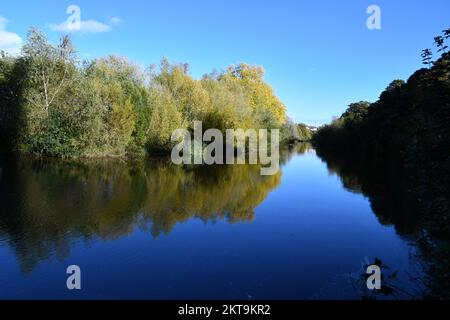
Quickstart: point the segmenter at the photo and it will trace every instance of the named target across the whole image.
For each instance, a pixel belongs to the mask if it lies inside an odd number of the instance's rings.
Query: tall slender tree
[[[421,53],[422,59],[423,64],[428,65],[429,68],[431,68],[432,61],[432,54],[433,56],[431,49],[427,49],[429,48],[422,50],[422,55]]]

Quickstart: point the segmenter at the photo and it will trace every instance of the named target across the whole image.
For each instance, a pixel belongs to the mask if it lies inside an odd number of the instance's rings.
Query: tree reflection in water
[[[254,220],[254,210],[281,181],[281,171],[272,176],[261,176],[259,165],[205,166],[186,168],[176,166],[165,160],[127,162],[119,160],[63,161],[59,160],[3,159],[0,164],[2,171],[0,183],[0,195],[2,206],[2,213],[0,217],[0,240],[7,242],[9,247],[15,252],[23,272],[31,272],[40,261],[55,258],[63,259],[68,256],[74,241],[84,240],[88,242],[96,238],[107,240],[116,239],[132,233],[137,228],[148,230],[154,238],[162,234],[169,234],[176,224],[193,218],[208,222],[225,220],[231,223]]]
[[[436,274],[432,274],[427,278],[421,271],[429,272],[432,261],[426,257],[422,243],[426,234],[421,217],[420,210],[417,200],[410,191],[411,182],[409,178],[395,162],[389,162],[384,159],[378,159],[370,158],[363,154],[352,154],[326,151],[318,148],[316,152],[320,159],[326,163],[329,173],[337,175],[341,181],[344,188],[351,192],[363,194],[369,200],[372,210],[380,223],[386,226],[393,225],[397,233],[411,245],[411,261],[415,263],[416,272],[421,277],[411,275],[411,283],[416,284],[409,289],[402,289],[396,285],[394,276],[389,276],[383,279],[385,283],[385,294],[390,295],[394,298],[417,299],[430,295],[435,290]],[[365,278],[356,278],[357,282],[361,282],[365,289]],[[399,270],[390,270],[395,276]],[[365,291],[361,296],[367,298]],[[365,276],[365,269],[361,275]]]

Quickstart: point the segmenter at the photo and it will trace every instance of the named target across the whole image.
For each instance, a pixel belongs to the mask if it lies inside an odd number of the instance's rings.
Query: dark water
[[[347,168],[344,161],[322,160],[309,145],[299,145],[283,154],[282,172],[274,176],[262,177],[258,166],[230,166],[194,168],[181,168],[162,161],[128,163],[117,160],[93,161],[86,163],[74,163],[50,160],[0,160],[0,298],[76,299],[81,298],[167,299],[353,299],[372,294],[364,286],[362,265],[378,256],[390,268],[383,271],[397,298],[413,298],[421,292],[422,265],[414,241],[415,229],[410,200],[398,194],[403,186],[393,183],[391,173],[360,172]],[[66,287],[66,267],[73,264],[80,266],[82,273],[82,290],[70,292]]]

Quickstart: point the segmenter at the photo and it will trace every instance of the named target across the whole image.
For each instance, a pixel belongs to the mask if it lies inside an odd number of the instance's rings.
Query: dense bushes
[[[320,128],[314,136],[314,141],[316,145],[332,148],[341,149],[353,148],[355,143],[359,146],[364,143],[362,137],[362,133],[366,131],[365,127],[370,104],[369,102],[361,101],[359,102],[350,104],[345,113],[340,117],[334,120],[330,125],[326,125]]]
[[[289,143],[302,142],[307,142],[311,141],[312,137],[312,133],[310,129],[307,125],[303,124],[296,124],[289,119],[285,123],[282,127],[281,134],[282,132],[282,141]]]
[[[274,94],[272,88],[263,80],[264,72],[263,68],[242,64],[231,66],[224,72],[206,75],[199,81],[189,76],[187,64],[170,64],[165,58],[158,68],[152,68],[148,74],[140,67],[123,58],[113,56],[80,63],[70,39],[64,36],[58,45],[51,45],[39,30],[31,29],[20,57],[14,58],[2,55],[0,59],[0,128],[2,148],[28,153],[63,157],[122,156],[127,154],[139,155],[154,151],[166,152],[172,148],[171,137],[173,131],[178,128],[192,129],[194,120],[202,121],[204,130],[211,128],[226,129],[245,128],[286,128],[287,119],[285,107]],[[282,132],[290,140],[289,130]]]

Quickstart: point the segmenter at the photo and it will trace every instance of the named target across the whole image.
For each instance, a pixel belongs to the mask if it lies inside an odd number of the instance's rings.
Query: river
[[[309,299],[412,298],[420,296],[423,262],[414,240],[417,233],[409,200],[396,193],[397,183],[387,183],[377,172],[363,173],[346,168],[342,161],[324,160],[309,144],[301,144],[283,152],[281,171],[274,176],[261,176],[259,166],[245,165],[210,167],[178,167],[162,159],[145,161],[95,160],[81,162],[1,158],[0,166],[0,299],[294,299]],[[364,281],[365,266],[372,263],[377,257],[389,268],[382,268],[384,285],[393,290],[387,294],[368,291]],[[68,265],[78,265],[81,270],[81,290],[68,290],[66,286]]]

